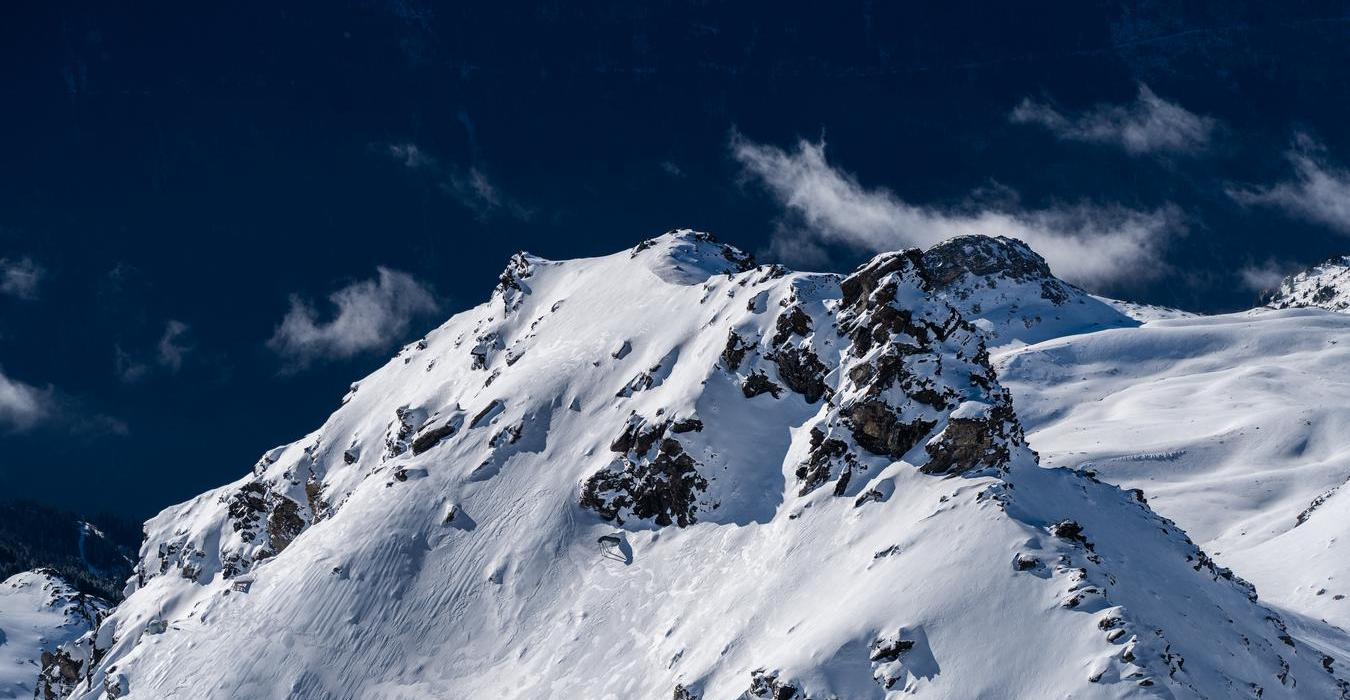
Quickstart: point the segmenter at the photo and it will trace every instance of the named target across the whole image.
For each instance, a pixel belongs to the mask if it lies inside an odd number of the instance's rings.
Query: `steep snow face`
[[[1292,275],[1284,279],[1279,288],[1272,293],[1267,303],[1274,308],[1314,307],[1343,313],[1350,312],[1350,255],[1330,259],[1310,269]]]
[[[33,698],[44,655],[51,655],[62,645],[73,641],[93,629],[99,617],[106,612],[107,605],[98,599],[79,593],[50,569],[40,569],[13,575],[0,584],[0,698]]]
[[[1280,617],[1258,604],[1250,586],[1217,566],[1180,531],[1130,494],[1068,469],[1040,469],[989,361],[982,334],[932,290],[933,272],[919,251],[880,255],[846,279],[763,266],[701,234],[680,230],[611,256],[558,263],[518,254],[489,302],[456,316],[354,387],[319,430],[268,453],[243,479],[166,510],[149,523],[133,592],[108,620],[62,656],[83,678],[48,686],[80,697],[677,698],[1096,697],[1338,697],[1341,683],[1314,652],[1292,645]]]
[[[1018,412],[1044,464],[1090,468],[1106,481],[1142,490],[1153,508],[1177,521],[1219,560],[1256,584],[1264,599],[1289,612],[1303,636],[1350,664],[1350,597],[1350,490],[1343,485],[1350,479],[1350,349],[1350,316],[1310,309],[1278,311],[1262,310],[1221,316],[1154,322],[1142,327],[1060,339],[1017,350],[997,359],[1001,378],[1015,393]],[[1322,619],[1341,629],[1318,626]]]
[[[1139,323],[1130,312],[1117,307],[1118,302],[1093,296],[1055,277],[1043,259],[1023,242],[1010,238],[969,235],[952,238],[925,251],[923,257],[934,290],[980,328],[987,336],[991,347],[1033,343],[1052,338],[1110,328],[1135,326]]]

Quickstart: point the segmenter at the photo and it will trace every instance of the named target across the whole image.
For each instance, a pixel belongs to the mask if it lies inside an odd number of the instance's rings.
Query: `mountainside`
[[[107,612],[107,603],[77,591],[51,569],[40,569],[10,576],[0,584],[0,698],[33,698],[39,673],[44,663],[53,663],[52,655],[62,645],[74,641],[94,628],[100,616]]]
[[[135,526],[108,515],[87,518],[32,502],[0,502],[0,579],[39,568],[52,568],[66,583],[81,591],[112,601],[119,600],[126,581],[132,570],[141,535]]]
[[[44,671],[44,691],[78,697],[677,698],[1087,697],[1346,697],[1331,658],[1290,638],[1282,617],[1138,497],[1076,470],[1040,468],[986,350],[984,335],[944,298],[994,308],[981,294],[1013,284],[1011,271],[982,287],[930,250],[882,254],[845,278],[765,266],[703,234],[680,230],[607,257],[559,262],[515,255],[488,303],[459,314],[355,385],[319,430],[264,454],[250,474],[152,518],[129,596],[99,628],[66,648]],[[1019,339],[1012,313],[992,328]]]
[[[1350,255],[1333,258],[1309,269],[1286,277],[1277,289],[1272,292],[1267,300],[1268,305],[1275,308],[1315,307],[1338,312],[1350,312]]]
[[[1350,664],[1350,570],[1350,550],[1342,551],[1350,536],[1350,440],[1344,439],[1350,424],[1350,346],[1350,317],[1315,309],[1263,310],[1220,316],[1156,322],[1137,328],[1064,338],[1013,351],[997,359],[1000,376],[1013,391],[1020,417],[1044,464],[1090,469],[1108,482],[1142,490],[1151,506],[1180,524],[1217,559],[1257,585],[1264,599],[1286,612],[1298,635]]]

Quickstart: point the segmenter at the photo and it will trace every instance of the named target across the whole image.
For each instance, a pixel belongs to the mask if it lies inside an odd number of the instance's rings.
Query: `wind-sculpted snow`
[[[937,293],[933,271],[918,251],[880,255],[846,278],[763,266],[703,234],[679,230],[608,257],[560,262],[516,255],[487,303],[458,315],[354,386],[339,409],[315,433],[266,454],[250,475],[151,519],[133,593],[97,630],[70,647],[82,680],[63,686],[73,697],[194,698],[694,698],[1075,697],[1338,697],[1340,683],[1318,654],[1291,644],[1281,618],[1260,604],[1250,586],[1220,567],[1134,495],[1073,471],[1040,469],[990,363],[983,334]]]

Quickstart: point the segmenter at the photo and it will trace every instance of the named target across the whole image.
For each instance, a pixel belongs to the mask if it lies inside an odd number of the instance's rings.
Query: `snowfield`
[[[1325,651],[1350,662],[1350,576],[1350,553],[1339,540],[1350,530],[1350,490],[1341,488],[1350,477],[1350,334],[1350,316],[1317,309],[1258,310],[1238,314],[1158,321],[1136,328],[1062,338],[1015,350],[996,359],[1001,380],[1013,390],[1018,413],[1043,464],[1091,469],[1108,482],[1142,490],[1152,507],[1184,527],[1211,555],[1256,585],[1264,600],[1291,614],[1309,640],[1321,644]]]
[[[1027,445],[1008,391],[994,375],[985,339],[1009,347],[1073,329],[1122,328],[1012,350],[1002,360],[1009,376],[1058,381],[1042,396],[1013,383],[1049,465],[1110,461],[1098,442],[1120,445],[1131,421],[1203,392],[1203,382],[1158,399],[1077,405],[1067,392],[1121,392],[1244,336],[1222,319],[1141,322],[1106,302],[1052,283],[1038,258],[1001,238],[961,241],[983,251],[978,269],[950,266],[960,256],[912,251],[882,254],[846,278],[761,266],[703,234],[679,230],[606,257],[558,262],[518,254],[488,302],[454,317],[353,387],[334,414],[313,433],[266,453],[248,475],[152,518],[126,601],[43,672],[43,692],[81,698],[673,698],[679,700],[830,698],[1334,698],[1348,695],[1335,659],[1289,632],[1301,630],[1140,498],[1078,470],[1043,468]],[[1289,402],[1270,407],[1213,391],[1219,417],[1186,424],[1178,414],[1138,430],[1124,470],[1167,460],[1180,436],[1226,435],[1219,448],[1184,443],[1225,491],[1147,484],[1146,496],[1181,522],[1192,501],[1208,509],[1194,527],[1238,565],[1242,527],[1272,543],[1281,518],[1256,512],[1304,500],[1309,489],[1221,455],[1244,439],[1271,455],[1292,454],[1297,444],[1260,446],[1244,432],[1238,410],[1260,411],[1262,435],[1312,419],[1332,435],[1331,413],[1293,413]],[[1337,391],[1312,379],[1337,320],[1290,312],[1287,335],[1251,339],[1250,353],[1306,348],[1306,391]],[[1325,465],[1300,467],[1328,489],[1341,477],[1331,447],[1306,430],[1305,455],[1324,455]],[[1128,341],[1143,334],[1189,334],[1158,355]],[[1275,387],[1295,375],[1270,369],[1232,382]],[[1036,289],[1036,301],[1014,302],[1004,292],[1017,284]],[[1087,361],[1098,340],[1119,370]]]

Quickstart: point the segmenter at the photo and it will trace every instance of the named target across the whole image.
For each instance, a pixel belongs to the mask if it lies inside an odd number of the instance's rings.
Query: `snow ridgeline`
[[[264,455],[251,474],[152,518],[128,600],[44,671],[44,692],[80,698],[267,697],[773,698],[996,697],[1339,697],[1346,689],[1318,652],[1296,645],[1278,615],[1260,604],[1252,587],[1220,567],[1136,496],[1071,470],[1039,468],[975,326],[939,295],[944,276],[918,250],[880,255],[846,278],[760,265],[703,234],[678,230],[609,257],[557,262],[517,254],[488,302],[456,316],[355,386],[321,429]]]

